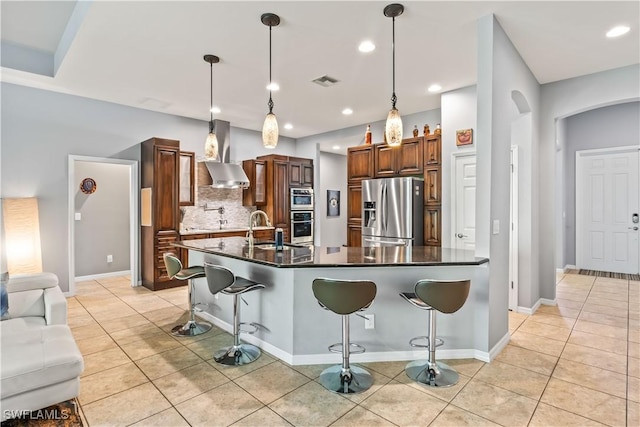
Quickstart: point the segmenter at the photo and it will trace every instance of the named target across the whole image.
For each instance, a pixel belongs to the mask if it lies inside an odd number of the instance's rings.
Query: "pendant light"
[[[392,109],[390,110],[386,121],[385,130],[386,141],[389,146],[398,146],[401,144],[403,135],[403,129],[402,120],[396,106],[397,97],[395,91],[395,18],[403,13],[405,7],[401,4],[390,4],[385,7],[383,11],[384,15],[392,18],[392,51],[393,85],[391,101],[392,101]]]
[[[210,102],[210,112],[209,133],[206,139],[205,146],[205,160],[218,160],[218,143],[217,138],[214,131],[213,110],[213,64],[219,62],[219,57],[214,55],[208,54],[204,56],[204,61],[210,64],[211,93]]]
[[[268,102],[269,112],[266,117],[263,125],[262,136],[264,147],[272,149],[277,146],[279,133],[277,120],[273,110],[274,104],[272,98],[272,81],[271,50],[271,31],[273,26],[278,26],[280,22],[280,19],[278,15],[271,13],[266,13],[261,15],[261,22],[265,25],[269,26],[269,100]]]

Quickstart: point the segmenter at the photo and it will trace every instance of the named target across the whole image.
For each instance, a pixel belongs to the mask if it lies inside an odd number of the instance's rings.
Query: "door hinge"
[[[514,283],[515,282],[511,281],[511,289],[515,288],[514,287]]]

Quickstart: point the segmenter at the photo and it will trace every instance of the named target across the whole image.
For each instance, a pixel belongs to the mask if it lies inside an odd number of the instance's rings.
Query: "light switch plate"
[[[374,315],[372,314],[366,314],[365,317],[365,329],[375,329],[375,322]]]
[[[76,221],[80,221],[82,216],[83,215],[79,212],[75,212],[75,219]]]
[[[499,220],[493,220],[492,229],[492,234],[496,235],[499,234],[499,230],[500,226]]]

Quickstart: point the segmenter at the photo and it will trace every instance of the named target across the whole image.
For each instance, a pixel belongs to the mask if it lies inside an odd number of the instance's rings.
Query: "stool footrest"
[[[360,354],[365,352],[367,350],[362,345],[354,343],[349,343],[350,349],[350,354]],[[328,348],[330,352],[338,353],[342,353],[342,348],[343,344],[341,343],[336,343],[334,344],[329,346]],[[355,348],[355,350],[351,350],[351,348]]]
[[[252,327],[254,329],[245,329],[239,328],[238,332],[241,333],[245,333],[251,335],[255,334],[260,328],[260,325],[257,324],[253,322],[240,322],[240,327],[248,325]]]
[[[412,347],[427,348],[429,348],[429,336],[417,336],[419,337],[412,338],[409,342]],[[439,338],[435,338],[436,344],[436,348],[443,345],[445,341]],[[426,340],[426,344],[418,343],[415,342],[420,340]]]

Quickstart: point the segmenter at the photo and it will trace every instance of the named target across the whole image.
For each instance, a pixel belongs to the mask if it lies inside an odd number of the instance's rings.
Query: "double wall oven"
[[[314,239],[314,198],[313,189],[305,188],[291,188],[290,193],[291,225],[291,243],[296,244],[306,244],[313,245]]]

